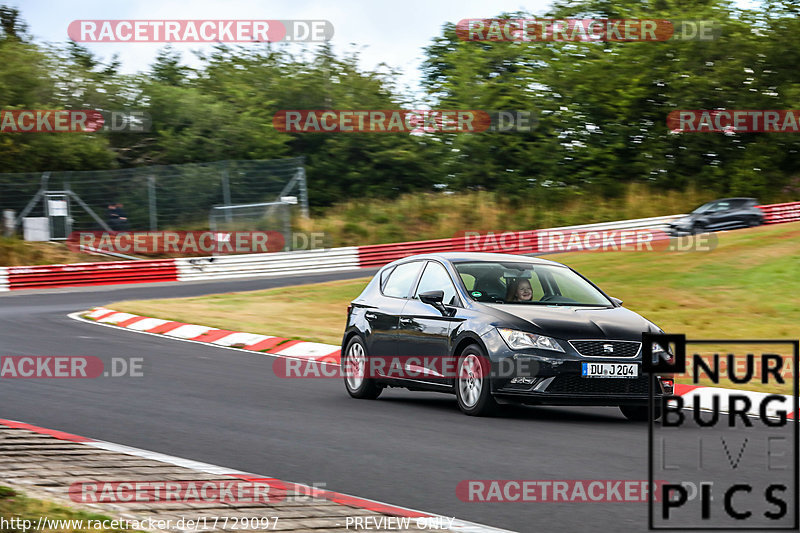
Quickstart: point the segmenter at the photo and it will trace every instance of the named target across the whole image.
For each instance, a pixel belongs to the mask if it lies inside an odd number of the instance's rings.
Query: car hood
[[[660,333],[661,331],[652,323],[636,313],[624,308],[547,306],[541,305],[485,304],[494,309],[497,317],[507,319],[507,325],[495,324],[499,327],[521,328],[541,334],[567,340],[578,339],[608,339],[641,341],[642,332]]]
[[[696,220],[702,218],[704,215],[701,213],[696,214],[692,213],[692,214],[687,215],[673,221],[670,225],[686,225],[690,224]]]

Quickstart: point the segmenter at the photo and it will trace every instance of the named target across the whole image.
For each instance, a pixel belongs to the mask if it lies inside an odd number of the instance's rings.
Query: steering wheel
[[[559,297],[556,295],[550,294],[544,296],[540,299],[538,301],[543,302],[552,301],[550,300],[556,299]]]

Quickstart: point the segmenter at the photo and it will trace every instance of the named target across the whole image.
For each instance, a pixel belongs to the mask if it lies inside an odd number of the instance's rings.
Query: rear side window
[[[381,272],[380,286],[381,292],[383,292],[385,288],[388,281],[390,275],[394,269],[394,267],[386,269],[385,270]]]
[[[406,263],[396,266],[389,276],[383,288],[383,294],[386,296],[401,298],[407,298],[410,292],[412,285],[416,279],[422,264],[421,260],[413,262]]]

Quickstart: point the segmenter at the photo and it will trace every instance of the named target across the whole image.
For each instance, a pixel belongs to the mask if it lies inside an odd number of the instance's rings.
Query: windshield
[[[470,296],[476,301],[509,304],[584,306],[612,306],[611,302],[595,287],[573,271],[562,266],[521,262],[463,262],[454,265]]]
[[[710,202],[703,205],[695,209],[692,213],[697,214],[699,214],[707,211],[717,204],[716,200],[715,202]]]

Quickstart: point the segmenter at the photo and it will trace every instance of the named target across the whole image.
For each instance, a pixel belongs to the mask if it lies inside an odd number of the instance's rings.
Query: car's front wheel
[[[350,340],[341,358],[340,366],[344,379],[345,386],[350,396],[359,399],[376,399],[382,391],[382,387],[378,385],[374,379],[368,377],[368,370],[369,364],[366,347],[360,337],[356,336]]]
[[[471,345],[464,350],[458,360],[455,390],[459,407],[465,414],[473,416],[488,416],[494,414],[497,410],[498,406],[491,394],[490,387],[490,369],[488,360],[481,348],[476,345]]]
[[[628,420],[635,421],[647,421],[649,414],[649,406],[631,405],[624,405],[619,407],[622,413]],[[655,407],[654,419],[657,420],[661,417],[661,409],[659,405]]]

